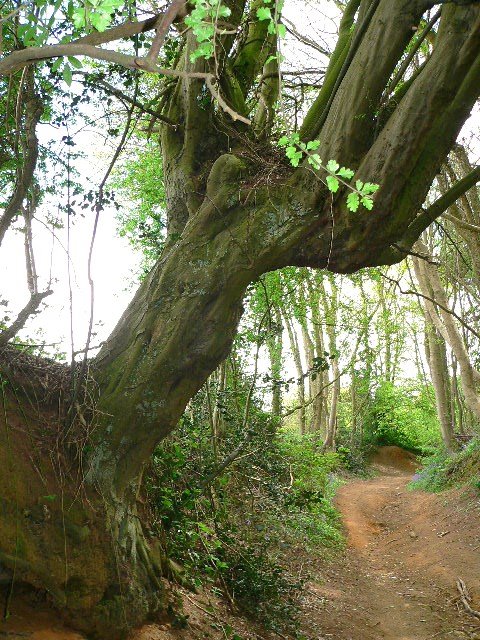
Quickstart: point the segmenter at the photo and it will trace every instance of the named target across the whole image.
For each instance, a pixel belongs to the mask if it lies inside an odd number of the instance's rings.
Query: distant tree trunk
[[[333,387],[330,405],[330,410],[326,436],[324,442],[324,448],[327,450],[334,450],[335,448],[337,424],[337,413],[341,387],[340,374],[338,363],[338,358],[335,358],[332,363],[332,367]]]
[[[452,355],[452,403],[453,407],[452,412],[455,416],[456,413],[456,422],[458,425],[458,432],[461,434],[465,434],[464,418],[463,403],[460,394],[458,382],[458,364],[456,359],[454,355]]]
[[[322,319],[320,307],[318,278],[307,272],[306,277],[305,289],[302,295],[302,302],[305,309],[305,314],[309,313],[311,318],[309,331],[306,317],[303,335],[307,362],[311,372],[309,380],[309,400],[311,407],[308,422],[308,431],[312,433],[319,433],[323,439],[326,432],[327,409],[326,408],[328,391],[326,371],[320,365],[324,356],[324,343],[322,327]]]
[[[281,313],[277,306],[273,306],[273,319],[275,323],[275,332],[273,336],[269,336],[267,343],[267,348],[269,357],[270,371],[270,375],[272,382],[272,399],[271,412],[273,417],[280,419],[282,412],[282,393],[281,380],[282,370],[283,348],[283,326]]]
[[[438,331],[451,348],[458,362],[460,369],[460,377],[466,404],[479,421],[480,419],[480,374],[473,366],[470,359],[463,339],[455,324],[455,320],[449,310],[449,303],[445,294],[436,266],[425,260],[414,258],[413,261],[416,275],[421,292],[425,295],[424,304],[430,319]],[[418,252],[428,255],[428,248],[420,241],[415,245]]]
[[[338,304],[338,294],[336,282],[333,277],[329,277],[330,293],[328,296],[322,281],[321,288],[321,294],[326,313],[327,328],[326,328],[329,341],[329,352],[331,357],[332,369],[331,375],[332,389],[326,435],[324,442],[324,448],[327,450],[334,450],[336,437],[338,404],[341,388],[341,375],[339,365],[339,356],[336,341],[336,331]]]
[[[382,327],[381,328],[383,335],[381,336],[380,343],[384,345],[385,353],[385,364],[384,377],[387,382],[393,382],[393,376],[392,349],[391,331],[390,322],[391,322],[390,311],[388,308],[385,295],[385,288],[383,279],[380,279],[377,290],[378,289],[381,308]]]
[[[283,317],[288,334],[297,375],[297,395],[299,408],[297,413],[299,431],[303,436],[306,432],[306,418],[305,395],[305,379],[298,340],[293,323],[286,313],[283,316]]]
[[[436,404],[443,442],[448,451],[453,451],[455,448],[454,431],[454,417],[452,411],[450,378],[448,370],[446,347],[445,342],[432,323],[426,312],[425,351],[430,371],[435,394]]]

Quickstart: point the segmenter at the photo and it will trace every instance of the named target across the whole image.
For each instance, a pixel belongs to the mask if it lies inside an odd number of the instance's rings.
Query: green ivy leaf
[[[337,171],[337,175],[338,175],[343,178],[350,180],[354,175],[354,171],[345,167],[343,167]]]
[[[322,164],[322,160],[318,154],[313,154],[308,157],[308,160],[309,164],[313,166],[316,170],[320,169]]]
[[[63,62],[63,58],[59,57],[54,62],[52,66],[52,72],[56,72],[59,69]]]
[[[379,186],[380,185],[368,182],[363,185],[362,194],[366,195],[375,193],[379,188]]]
[[[224,5],[221,5],[218,9],[218,16],[221,17],[229,17],[231,14],[231,9]]]
[[[69,56],[68,59],[71,66],[77,69],[83,68],[82,67],[82,62],[76,58],[72,56]]]
[[[280,23],[278,24],[277,25],[277,34],[279,38],[284,39],[286,36],[287,31],[285,25],[281,23]]]
[[[267,32],[272,35],[276,34],[276,24],[274,20],[271,20],[268,25]]]
[[[364,207],[369,210],[372,210],[374,205],[372,198],[368,196],[363,196],[365,197],[362,197],[361,201]]]
[[[271,62],[278,60],[278,56],[276,55],[270,55],[265,62],[265,65],[267,65]]]
[[[314,150],[318,149],[320,145],[320,141],[318,140],[312,140],[307,143],[307,149],[310,150]]]
[[[72,75],[72,71],[69,65],[65,64],[63,68],[62,75],[63,79],[68,86],[72,86],[71,85],[73,77]]]

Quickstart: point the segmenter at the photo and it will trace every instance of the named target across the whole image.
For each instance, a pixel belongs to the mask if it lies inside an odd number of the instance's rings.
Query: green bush
[[[367,441],[377,446],[395,445],[417,453],[426,453],[434,451],[441,442],[440,433],[432,389],[412,381],[401,386],[396,386],[384,381],[377,389],[367,415],[365,433]]]
[[[236,388],[234,392],[227,389],[220,398],[223,424],[222,436],[217,442],[217,452],[213,451],[211,427],[208,417],[204,392],[200,392],[174,434],[156,449],[145,483],[153,513],[153,533],[164,541],[165,555],[183,567],[183,580],[198,586],[209,582],[211,588],[226,591],[243,610],[260,621],[268,628],[280,633],[293,633],[302,586],[281,567],[286,550],[307,544],[318,550],[340,546],[343,542],[338,515],[331,502],[338,482],[336,472],[341,466],[341,456],[331,453],[323,454],[315,437],[302,437],[279,431],[271,416],[254,403],[250,409],[249,430],[251,438],[242,451],[238,462],[227,467],[211,486],[202,486],[202,481],[215,470],[215,455],[221,462],[246,439],[243,417],[245,397]]]
[[[422,467],[415,475],[413,480],[410,484],[411,488],[434,492],[439,492],[458,485],[470,484],[475,491],[480,491],[480,439],[473,439],[465,448],[449,455],[445,450],[441,450],[423,459]]]

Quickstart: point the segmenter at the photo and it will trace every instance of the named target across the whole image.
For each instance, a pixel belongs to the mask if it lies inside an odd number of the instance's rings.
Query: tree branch
[[[156,62],[158,58],[160,50],[164,42],[167,33],[171,25],[177,17],[184,9],[186,4],[185,0],[173,0],[161,20],[157,27],[156,34],[146,58],[151,61]]]
[[[103,88],[106,92],[131,105],[143,112],[150,115],[156,119],[173,128],[178,129],[179,125],[168,117],[153,110],[137,100],[129,96],[106,81],[101,78],[95,79],[95,84]],[[88,77],[89,74],[81,71],[74,71],[75,75],[79,74]]]
[[[37,293],[33,293],[28,302],[18,315],[14,322],[6,329],[0,332],[0,347],[5,346],[24,326],[30,316],[36,313],[43,299],[52,294],[53,290],[46,290],[48,291]]]
[[[442,196],[426,209],[421,212],[408,228],[401,244],[406,247],[413,243],[432,222],[441,215],[465,193],[480,181],[480,164],[452,187]]]
[[[38,158],[38,140],[36,134],[36,127],[39,121],[43,111],[43,104],[39,98],[35,93],[33,83],[33,74],[29,71],[26,78],[25,87],[26,98],[25,101],[25,136],[23,166],[17,169],[17,177],[14,190],[0,220],[0,246],[9,227],[12,222],[20,212],[24,200],[31,186]],[[22,82],[18,91],[22,92]],[[20,130],[20,123],[17,123],[17,129]]]
[[[429,296],[419,292],[415,290],[404,290],[402,289],[399,281],[395,279],[390,277],[383,273],[380,273],[382,277],[392,283],[395,284],[399,291],[403,295],[414,295],[418,297],[426,300],[430,302],[447,313],[451,315],[455,318],[469,331],[476,337],[480,340],[480,335],[475,329],[465,322],[461,316],[460,316],[454,311],[443,305],[433,298]]]
[[[129,21],[102,32],[96,31],[75,40],[71,43],[79,43],[95,45],[105,44],[114,41],[131,37],[154,29],[162,18],[164,14],[157,14],[143,21],[135,22]]]

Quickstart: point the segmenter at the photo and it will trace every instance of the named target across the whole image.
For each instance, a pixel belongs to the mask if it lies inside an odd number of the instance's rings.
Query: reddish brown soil
[[[348,541],[346,553],[328,562],[320,557],[295,555],[291,565],[304,575],[307,567],[310,576],[303,608],[303,632],[314,640],[450,640],[461,639],[480,640],[480,621],[465,612],[458,600],[455,581],[461,576],[471,592],[473,609],[480,610],[480,500],[459,492],[437,495],[409,491],[406,486],[415,471],[415,458],[395,447],[381,448],[371,462],[379,474],[372,479],[349,482],[338,491],[337,505],[343,515]],[[149,625],[135,634],[132,640],[184,640],[207,638],[211,640],[228,637],[226,620],[244,640],[270,638],[241,619],[232,617],[225,605],[205,594],[199,595],[183,592],[184,609],[190,624],[185,630],[173,629],[171,624]],[[11,620],[0,625],[0,638],[42,640],[81,640],[81,636],[65,629],[46,611],[27,609],[16,603]]]
[[[480,610],[480,533],[479,500],[473,501],[457,493],[435,495],[408,490],[406,486],[415,470],[415,462],[411,456],[394,447],[382,448],[372,462],[381,475],[370,480],[350,482],[338,490],[337,505],[343,515],[348,537],[348,546],[342,562],[318,568],[324,579],[310,583],[306,606],[311,612],[311,632],[314,637],[339,640],[443,640],[461,638],[480,639],[480,621],[465,613],[458,601],[456,581],[459,576],[465,581],[473,597],[472,607]]]

